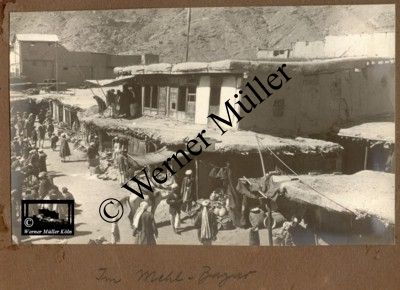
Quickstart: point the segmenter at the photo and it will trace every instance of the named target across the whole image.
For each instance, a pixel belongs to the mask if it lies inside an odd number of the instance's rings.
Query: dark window
[[[178,105],[177,110],[180,111],[185,111],[186,107],[185,105],[186,101],[186,87],[182,86],[180,88],[179,86],[178,97]]]
[[[276,117],[282,117],[284,113],[284,99],[276,99],[278,100],[274,100],[273,107],[273,115]]]
[[[63,67],[63,69],[64,71],[68,70],[68,67]]]
[[[144,89],[144,107],[150,107],[151,101],[151,97],[150,93],[151,87],[149,86],[145,86]]]
[[[151,101],[151,107],[154,108],[158,108],[158,88],[157,86],[153,86],[152,88]]]

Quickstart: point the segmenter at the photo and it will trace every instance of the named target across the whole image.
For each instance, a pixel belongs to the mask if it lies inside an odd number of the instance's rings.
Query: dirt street
[[[102,201],[108,198],[113,198],[120,199],[130,194],[127,190],[120,188],[117,181],[106,181],[98,179],[96,176],[90,176],[84,152],[76,150],[72,150],[72,145],[70,145],[72,153],[70,160],[64,163],[60,160],[58,151],[52,151],[49,147],[49,141],[46,141],[44,151],[48,156],[47,161],[49,174],[54,176],[54,182],[60,189],[65,186],[74,195],[77,205],[75,208],[75,235],[63,237],[57,236],[38,236],[26,237],[23,241],[38,244],[67,243],[70,244],[84,244],[88,243],[89,239],[95,239],[104,236],[108,242],[111,237],[111,224],[104,221],[99,214],[99,207]],[[192,224],[192,219],[182,216],[182,226],[184,229],[181,235],[173,234],[170,226],[168,212],[168,206],[163,200],[155,213],[155,217],[159,231],[158,244],[169,244],[198,245],[200,244],[197,238],[197,231]],[[225,231],[220,231],[217,240],[214,244],[219,245],[248,245],[249,238],[249,234],[248,230],[240,229]],[[132,236],[132,231],[127,217],[129,209],[124,207],[124,215],[118,223],[120,229],[121,239],[121,244],[134,244],[134,239]],[[266,230],[260,230],[261,245],[268,245],[268,238]]]

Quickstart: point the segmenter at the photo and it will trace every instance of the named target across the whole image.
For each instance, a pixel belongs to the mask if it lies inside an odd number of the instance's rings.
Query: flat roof
[[[391,58],[375,57],[362,57],[352,58],[347,57],[345,58],[318,59],[301,59],[297,60],[289,59],[250,60],[239,60],[229,59],[211,62],[186,62],[173,64],[171,63],[160,63],[145,65],[137,65],[114,68],[114,73],[118,74],[145,75],[168,74],[168,75],[191,74],[201,74],[208,73],[212,74],[221,73],[225,73],[240,74],[247,71],[259,71],[274,70],[283,63],[290,69],[312,73],[314,72],[331,71],[345,69],[360,69],[369,66],[379,64],[394,64],[395,60]]]
[[[200,131],[206,128],[207,132],[204,136],[212,140],[213,145],[205,151],[212,152],[230,152],[234,153],[253,152],[257,152],[258,148],[256,140],[256,135],[260,138],[261,151],[268,152],[269,150],[278,151],[285,155],[293,155],[297,153],[312,154],[325,154],[339,152],[344,149],[339,144],[322,140],[298,137],[296,138],[285,138],[243,130],[228,130],[227,133],[221,136],[220,131],[215,128],[206,127],[205,125],[181,122],[165,118],[144,116],[133,120],[105,118],[97,115],[82,116],[81,121],[108,130],[120,132],[130,136],[142,137],[146,136],[163,144],[172,146],[186,144],[189,138],[195,138]],[[179,126],[179,130],[175,129]]]
[[[376,141],[382,141],[390,143],[395,143],[395,122],[368,122],[370,123],[365,123],[355,126],[347,128],[342,129],[338,132],[338,136],[345,137],[361,139]]]
[[[59,39],[57,35],[53,34],[16,34],[16,40],[21,41],[43,42],[59,42]]]
[[[358,213],[366,213],[387,221],[394,224],[395,220],[395,174],[389,173],[364,170],[351,175],[334,175],[330,174],[316,175],[303,175],[297,176],[301,181],[297,180],[293,180],[294,176],[274,176],[272,181],[280,183],[280,191],[284,193],[286,197],[296,202],[310,204],[338,212],[345,212],[348,210]],[[318,193],[311,188],[317,189]]]

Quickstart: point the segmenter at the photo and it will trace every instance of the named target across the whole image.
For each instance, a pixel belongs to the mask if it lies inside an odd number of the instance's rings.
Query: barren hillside
[[[394,5],[383,5],[371,6],[353,6],[269,7],[227,8],[193,8],[192,13],[189,61],[208,61],[229,58],[255,58],[257,48],[286,48],[298,40],[318,40],[329,34],[369,33],[373,32],[394,31],[394,22],[395,16]],[[18,33],[53,33],[58,34],[63,45],[72,50],[80,50],[123,54],[148,52],[161,54],[161,61],[179,62],[184,60],[187,24],[187,9],[151,9],[65,12],[23,13],[14,13],[11,17],[11,35]]]

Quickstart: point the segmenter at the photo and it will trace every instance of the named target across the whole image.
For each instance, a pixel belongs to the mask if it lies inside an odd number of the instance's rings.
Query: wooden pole
[[[191,9],[189,6],[187,13],[187,29],[186,46],[186,56],[185,61],[188,62],[189,52],[189,43],[190,37],[189,39],[190,33],[191,17]]]
[[[55,68],[56,72],[55,70],[56,82],[56,89],[58,95],[59,92],[59,86],[58,81],[59,83],[58,76],[58,42],[55,42],[55,54],[56,58],[55,63]]]
[[[368,142],[367,145],[365,147],[364,163],[364,170],[368,169],[367,168],[368,152]]]
[[[199,174],[198,170],[199,171],[198,161],[199,160],[195,159],[195,165],[196,173],[195,177],[196,181],[195,179],[196,185],[196,200],[200,199],[199,198],[198,194],[199,192]]]
[[[268,233],[269,245],[272,246],[273,246],[272,232],[272,214],[271,199],[267,197],[266,199],[267,203],[268,211],[268,218],[269,222],[268,225]],[[264,178],[266,176],[266,172],[262,154],[261,149],[260,143],[258,137],[258,135],[256,135],[257,144],[258,146],[258,150],[261,162],[263,174]]]

